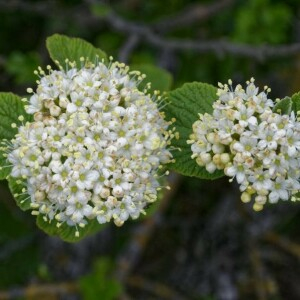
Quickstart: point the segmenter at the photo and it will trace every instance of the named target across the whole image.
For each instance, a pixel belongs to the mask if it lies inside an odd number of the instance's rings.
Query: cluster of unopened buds
[[[113,220],[116,225],[120,226],[130,217],[134,219],[144,212],[145,206],[157,200],[157,192],[161,187],[158,173],[162,170],[162,165],[172,161],[172,156],[168,148],[174,135],[174,129],[167,129],[171,123],[166,121],[160,107],[164,101],[157,91],[152,97],[147,90],[139,91],[138,86],[145,76],[137,71],[132,71],[122,63],[112,61],[108,64],[101,62],[91,63],[82,58],[82,65],[79,69],[75,64],[67,62],[68,69],[52,70],[49,65],[47,73],[40,68],[35,72],[39,77],[37,90],[27,89],[32,94],[26,108],[27,114],[34,114],[34,121],[26,123],[19,127],[18,132],[8,150],[8,160],[12,165],[11,176],[19,179],[25,182],[24,192],[29,195],[25,201],[29,201],[35,215],[41,214],[46,222],[55,222],[59,226],[64,223],[76,227],[76,235],[79,236],[79,228],[85,226],[89,220],[96,218],[100,224]]]
[[[293,111],[290,115],[282,115],[278,112],[273,112],[274,102],[268,98],[269,88],[265,87],[261,93],[256,86],[253,77],[247,84],[246,90],[239,84],[233,89],[231,79],[226,85],[220,84],[217,94],[218,100],[213,103],[213,114],[200,114],[200,118],[193,125],[193,133],[187,143],[191,144],[192,158],[196,160],[197,164],[206,168],[209,173],[219,170],[224,170],[225,175],[235,179],[239,184],[242,202],[249,202],[253,197],[255,210],[261,210],[266,202],[275,203],[280,199],[285,200],[291,199],[296,200],[300,187],[299,181],[300,173],[300,123]]]

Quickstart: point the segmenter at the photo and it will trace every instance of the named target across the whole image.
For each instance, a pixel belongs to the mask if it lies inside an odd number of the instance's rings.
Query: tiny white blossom
[[[146,92],[138,89],[139,81],[144,77],[132,78],[129,74],[129,68],[119,62],[111,62],[108,66],[101,62],[94,65],[88,62],[84,67],[77,69],[73,64],[67,72],[62,68],[58,71],[49,70],[49,75],[40,70],[41,77],[37,89],[32,95],[26,108],[27,112],[34,115],[34,121],[23,124],[19,129],[8,154],[8,160],[12,165],[11,176],[25,179],[27,192],[35,214],[42,214],[45,220],[56,221],[58,226],[64,222],[70,226],[77,226],[76,236],[79,234],[78,228],[86,225],[90,219],[96,218],[100,224],[113,220],[119,227],[130,217],[135,219],[143,212],[147,203],[157,200],[157,192],[160,188],[157,173],[161,166],[171,161],[172,156],[167,147],[174,136],[174,130],[167,129],[172,122],[167,122],[159,110],[159,103]],[[32,93],[32,89],[27,90]]]
[[[200,115],[198,120],[193,124],[193,133],[187,143],[191,144],[192,156],[200,167],[205,167],[208,172],[212,173],[216,170],[224,170],[225,175],[236,179],[240,186],[240,190],[243,192],[241,198],[243,202],[249,202],[253,196],[255,202],[254,209],[259,211],[267,201],[274,203],[280,199],[287,200],[299,191],[300,185],[300,124],[293,112],[289,115],[281,115],[272,111],[274,103],[268,96],[269,89],[266,87],[261,93],[256,86],[252,77],[245,90],[239,84],[234,90],[231,81],[224,85],[220,83],[217,94],[219,98],[213,103],[213,114]]]

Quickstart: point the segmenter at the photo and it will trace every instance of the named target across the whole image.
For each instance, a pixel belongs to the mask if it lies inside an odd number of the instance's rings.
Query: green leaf
[[[22,102],[20,97],[12,93],[5,93],[1,92],[0,95],[0,140],[3,144],[4,140],[9,140],[13,139],[18,130],[16,128],[12,128],[12,123],[15,123],[20,126],[21,122],[17,119],[20,115],[24,116],[24,122],[31,120],[32,116],[27,114],[24,108],[24,103]],[[6,167],[10,164],[6,160],[5,153],[5,149],[0,146],[0,180],[6,179],[12,168]]]
[[[280,3],[274,3],[274,1],[266,0],[252,0],[250,1],[243,1],[234,14],[234,19],[233,21],[235,25],[232,31],[233,38],[240,43],[257,44],[278,44],[287,42],[287,33],[290,26],[290,20],[293,14],[290,6],[282,1],[277,1]],[[260,13],[260,18],[252,18],[258,10]],[[251,33],[255,32],[255,34]]]
[[[1,92],[0,95],[0,139],[6,139],[10,140],[14,137],[17,132],[17,128],[12,128],[11,125],[13,123],[19,124],[21,123],[18,119],[19,116],[23,114],[25,121],[31,120],[31,115],[27,114],[24,108],[24,103],[22,102],[20,97],[12,93],[5,93]]]
[[[205,168],[198,165],[195,160],[191,158],[192,153],[191,146],[186,143],[192,133],[192,126],[195,121],[199,119],[199,113],[211,113],[213,109],[212,104],[217,98],[216,94],[217,90],[214,86],[204,83],[193,82],[184,84],[183,86],[170,92],[169,95],[170,104],[164,108],[168,120],[170,120],[175,117],[176,121],[174,125],[179,133],[179,139],[172,139],[172,146],[180,149],[182,151],[176,150],[172,152],[176,162],[171,164],[170,168],[184,175],[196,177],[203,179],[215,179],[223,176],[225,174],[221,171],[217,171],[212,174],[208,173]]]
[[[11,168],[9,162],[7,160],[6,153],[4,149],[5,148],[0,147],[0,180],[3,180],[7,178],[11,171]]]
[[[123,290],[122,284],[112,277],[112,274],[114,270],[114,266],[111,260],[105,257],[102,257],[96,261],[94,265],[93,271],[88,275],[84,276],[79,279],[79,284],[80,290],[83,296],[83,299],[88,300],[98,300],[101,294],[101,299],[110,300],[120,299],[119,298]]]
[[[8,180],[9,188],[16,201],[17,205],[24,211],[31,209],[30,202],[31,204],[30,197],[27,193],[24,193],[24,190],[23,190],[26,185],[26,181],[18,178],[14,178],[10,176],[9,175]]]
[[[292,201],[299,201],[300,199],[300,191],[298,192],[291,197],[292,199],[296,199]]]
[[[84,228],[82,228],[78,226],[78,230],[80,233],[79,237],[75,236],[76,231],[76,227],[74,226],[70,226],[65,223],[61,224],[61,226],[57,228],[57,220],[52,220],[49,224],[49,220],[47,223],[43,218],[43,215],[38,215],[37,218],[37,226],[49,235],[53,236],[57,236],[61,238],[63,240],[67,242],[77,242],[89,235],[97,232],[104,228],[107,224],[99,224],[97,220],[96,219],[90,220],[89,220]]]
[[[111,11],[111,7],[109,5],[102,3],[95,3],[90,6],[90,9],[93,14],[102,18],[107,16]]]
[[[290,97],[285,97],[285,98],[281,100],[274,106],[273,111],[273,112],[281,114],[285,114],[289,115],[291,113],[292,109],[292,101]]]
[[[34,71],[37,67],[37,66],[41,64],[41,59],[38,53],[36,52],[23,53],[23,52],[16,51],[11,53],[8,58],[5,65],[6,71],[15,78],[15,82],[18,84],[26,84],[30,83],[31,84],[36,81],[37,77],[34,73]]]
[[[299,93],[295,93],[294,96],[293,94],[291,98],[292,102],[292,111],[296,112],[295,113],[296,115],[299,110],[300,112],[300,92],[297,92]]]
[[[151,87],[149,91],[152,92],[155,90],[158,90],[162,92],[167,91],[169,91],[172,85],[173,81],[172,75],[167,71],[156,66],[149,64],[135,64],[130,66],[131,71],[132,70],[137,70],[141,72],[146,75],[146,78],[140,83],[139,88],[139,89],[143,90],[148,82],[152,83],[151,84]]]
[[[47,38],[46,43],[47,48],[49,52],[51,58],[54,62],[57,61],[59,62],[61,66],[65,67],[65,60],[68,59],[72,62],[75,61],[77,66],[81,66],[80,57],[88,58],[90,62],[95,62],[98,56],[99,62],[103,59],[107,62],[107,57],[105,53],[101,50],[95,47],[91,44],[82,39],[78,38],[72,38],[59,34],[55,34]]]

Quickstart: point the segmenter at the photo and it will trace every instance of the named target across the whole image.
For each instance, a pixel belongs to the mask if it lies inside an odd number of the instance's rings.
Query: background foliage
[[[76,244],[68,244],[56,238],[47,236],[39,230],[30,214],[19,210],[8,191],[6,180],[0,182],[0,299],[173,299],[225,300],[238,299],[299,299],[300,255],[299,223],[300,207],[298,203],[284,203],[267,207],[262,213],[253,213],[250,205],[241,204],[236,186],[227,182],[224,178],[213,182],[181,177],[173,174],[170,178],[171,192],[167,192],[150,217],[140,221],[129,222],[121,228],[107,226],[98,234],[91,236]],[[280,98],[297,93],[300,89],[299,37],[300,31],[300,5],[298,0],[219,0],[198,1],[194,0],[122,0],[100,1],[84,0],[38,1],[20,0],[8,1],[0,0],[0,91],[24,95],[28,86],[34,87],[36,79],[32,71],[39,65],[44,66],[50,62],[45,45],[46,38],[55,33],[81,37],[118,59],[134,65],[147,63],[149,67],[157,65],[171,72],[174,78],[173,89],[187,82],[200,81],[215,85],[230,78],[239,84],[254,76],[258,85],[268,85],[272,87],[271,98]],[[295,50],[289,52],[282,44],[295,45]],[[242,52],[239,45],[245,45]]]

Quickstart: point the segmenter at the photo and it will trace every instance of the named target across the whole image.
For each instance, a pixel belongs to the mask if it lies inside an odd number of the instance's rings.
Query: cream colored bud
[[[215,154],[213,157],[213,162],[215,165],[219,165],[220,163],[220,154]]]
[[[251,201],[251,195],[249,193],[245,192],[243,192],[241,196],[241,200],[242,202],[247,203]]]
[[[204,166],[205,164],[201,158],[202,157],[198,157],[197,156],[196,161],[199,166]]]
[[[62,108],[67,108],[67,106],[69,102],[66,98],[60,98],[59,101],[59,106]]]
[[[246,192],[247,190],[247,194],[248,193],[251,195],[255,194],[255,192],[256,192],[252,186],[248,186]]]
[[[224,145],[220,144],[214,144],[212,147],[212,149],[215,154],[219,154],[223,153],[225,149]]]
[[[51,108],[51,106],[55,105],[53,100],[45,100],[44,102],[44,106],[49,109]]]
[[[43,123],[48,126],[55,125],[55,118],[54,118],[51,116],[46,116],[45,118],[44,116]]]
[[[121,227],[124,223],[125,222],[119,219],[115,219],[114,222],[116,226]]]
[[[106,198],[110,196],[110,189],[106,188],[102,188],[101,192],[100,193],[100,197],[105,199]]]
[[[61,220],[61,215],[60,214],[56,214],[55,217],[56,220],[59,221]]]
[[[230,155],[227,153],[222,153],[220,156],[220,158],[221,162],[225,165],[230,162]]]
[[[44,200],[45,198],[45,193],[43,191],[37,190],[34,194],[35,200],[39,202]]]
[[[228,119],[230,120],[234,120],[236,115],[236,111],[232,109],[227,109],[225,113]],[[229,105],[236,105],[236,104],[234,100],[230,100],[232,101],[229,101]]]
[[[201,152],[200,157],[204,164],[209,164],[207,163],[211,162],[211,154],[207,153],[202,153]]]
[[[264,205],[266,203],[267,199],[267,197],[262,195],[257,195],[255,198],[255,202],[261,205]]]
[[[55,117],[59,116],[61,112],[61,108],[59,106],[53,105],[52,105],[49,110],[50,110],[50,114]]]
[[[253,208],[254,211],[261,211],[263,209],[263,205],[262,205],[258,203],[254,203]]]
[[[36,112],[34,115],[34,119],[36,122],[44,120],[43,119],[43,113],[41,112]]]
[[[43,214],[47,213],[48,210],[46,205],[44,203],[40,208],[40,212],[45,213]]]
[[[206,169],[209,173],[213,173],[216,169],[216,165],[212,162],[210,162],[210,163],[206,165]]]
[[[214,144],[215,142],[215,133],[213,132],[211,132],[206,135],[206,139],[207,139],[209,143]]]
[[[265,189],[261,189],[263,190],[259,190],[259,195],[263,196],[267,196],[269,193],[269,191]]]

